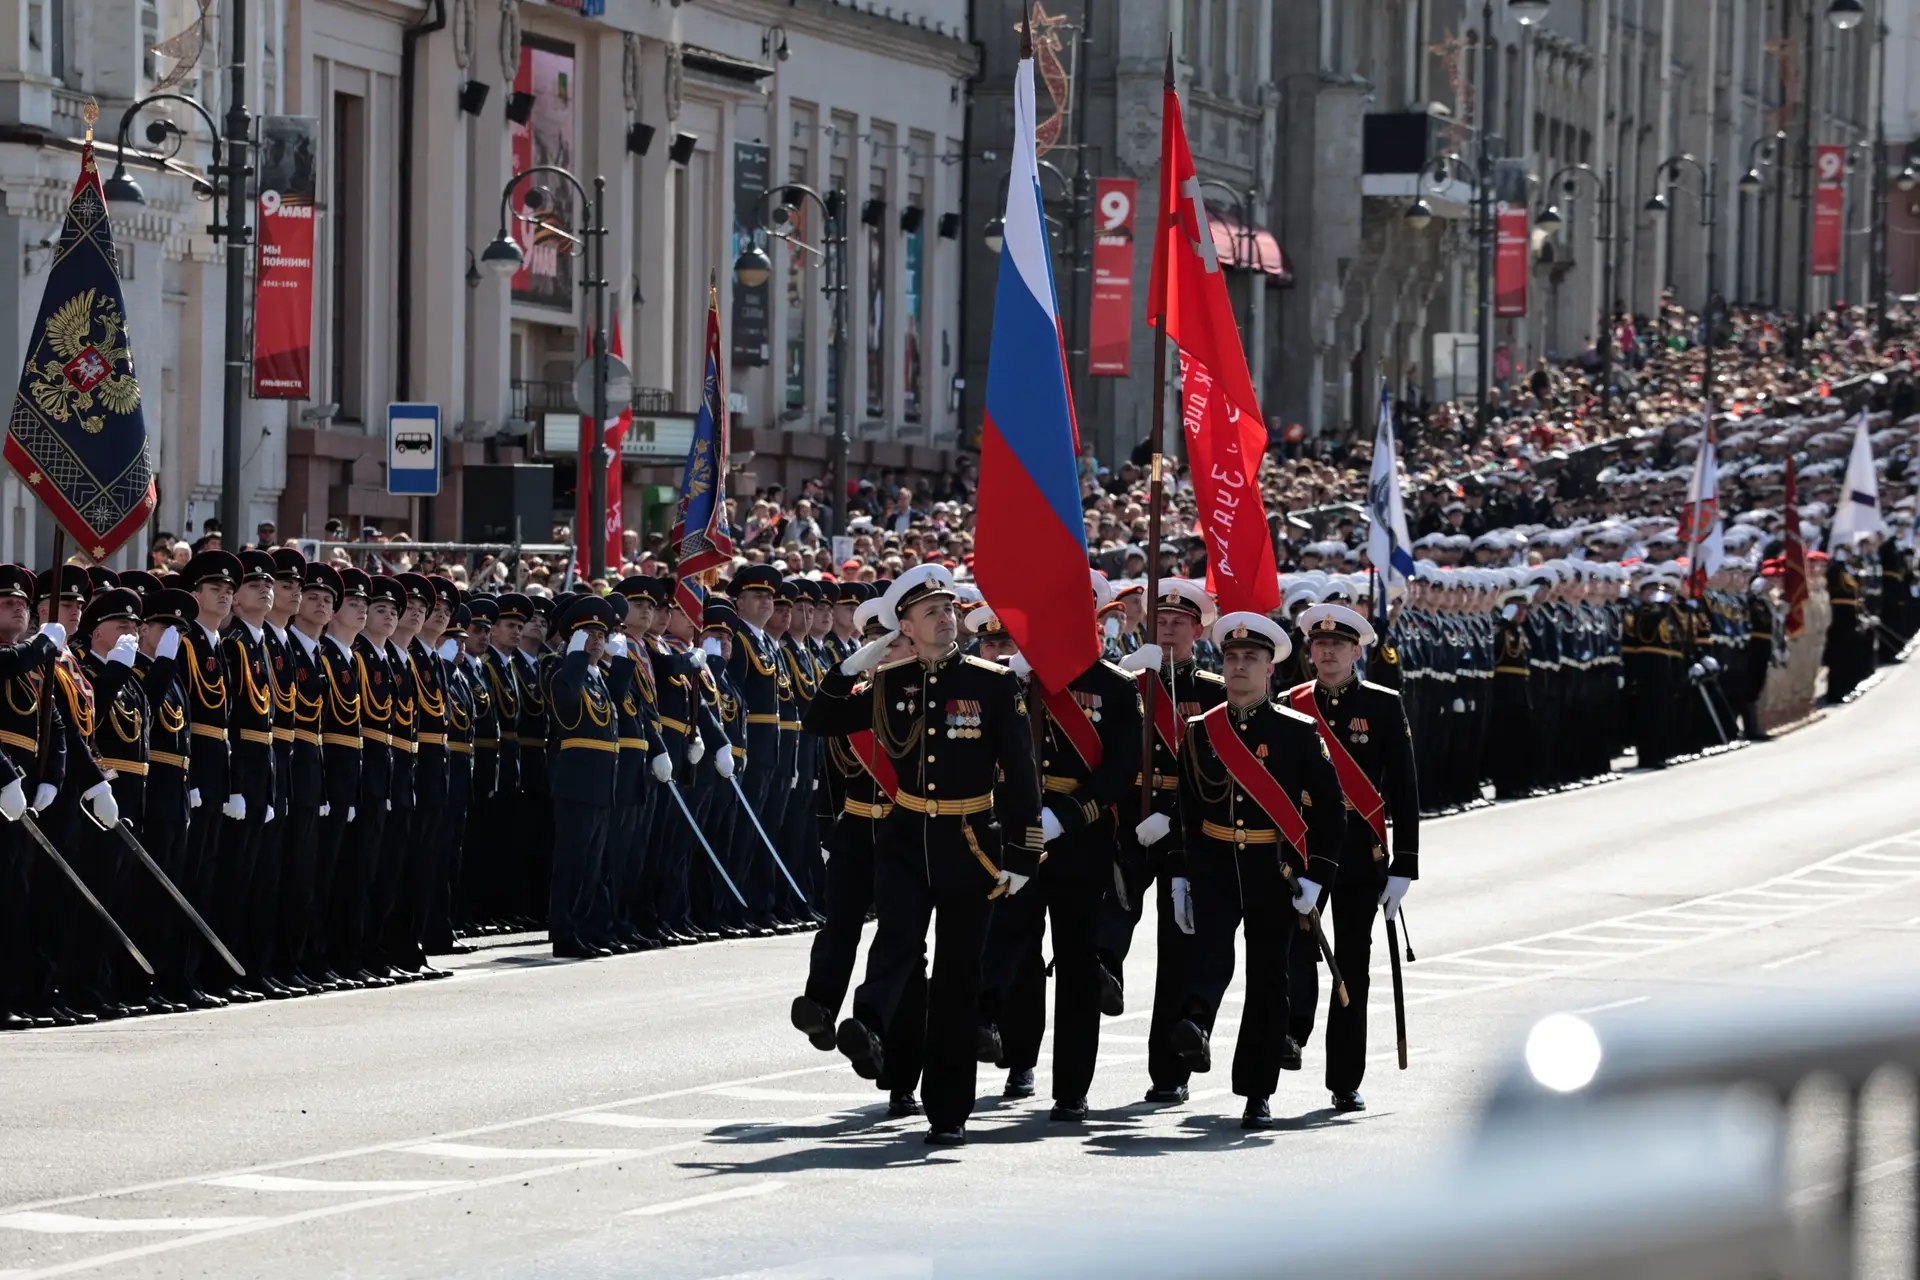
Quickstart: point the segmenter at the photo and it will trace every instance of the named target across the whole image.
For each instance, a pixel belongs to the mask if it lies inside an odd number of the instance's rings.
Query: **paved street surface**
[[[1920,937],[1920,680],[1902,668],[1863,700],[1779,741],[1648,775],[1433,823],[1408,911],[1419,961],[1407,969],[1412,1069],[1395,1071],[1384,945],[1376,952],[1369,1113],[1336,1119],[1320,1084],[1319,1039],[1273,1101],[1281,1131],[1243,1135],[1223,1063],[1183,1108],[1142,1105],[1152,925],[1130,961],[1129,1013],[1105,1022],[1092,1121],[1078,1129],[1048,1123],[1046,1062],[1036,1101],[1002,1105],[999,1073],[986,1068],[968,1149],[934,1154],[922,1144],[923,1122],[885,1120],[880,1096],[786,1025],[811,934],[571,964],[516,945],[465,957],[457,980],[5,1038],[0,1051],[0,1276],[709,1277],[898,1277],[977,1273],[1072,1233],[1175,1232],[1189,1215],[1241,1195],[1312,1208],[1334,1183],[1394,1176],[1447,1153],[1470,1124],[1495,1071],[1542,1012],[1580,1009],[1604,1020],[1693,1000],[1776,993],[1784,1013],[1842,980],[1910,971]],[[1905,1182],[1906,1151],[1881,1163],[1869,1199]]]

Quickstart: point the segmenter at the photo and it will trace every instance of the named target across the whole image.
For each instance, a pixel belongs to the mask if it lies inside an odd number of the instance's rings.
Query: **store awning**
[[[1242,269],[1256,269],[1274,277],[1274,283],[1289,288],[1294,282],[1291,266],[1273,233],[1263,228],[1254,228],[1250,236],[1244,225],[1231,215],[1209,208],[1208,215],[1216,253],[1221,262]]]

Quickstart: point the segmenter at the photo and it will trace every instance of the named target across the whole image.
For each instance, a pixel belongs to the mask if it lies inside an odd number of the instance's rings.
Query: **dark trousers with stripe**
[[[1193,974],[1188,986],[1187,1015],[1210,1032],[1235,970],[1235,937],[1244,925],[1247,973],[1246,994],[1232,1067],[1232,1092],[1247,1098],[1268,1098],[1275,1091],[1288,1023],[1291,949],[1302,936],[1289,887],[1280,875],[1275,845],[1251,845],[1240,851],[1213,841],[1206,841],[1188,857],[1195,927]]]

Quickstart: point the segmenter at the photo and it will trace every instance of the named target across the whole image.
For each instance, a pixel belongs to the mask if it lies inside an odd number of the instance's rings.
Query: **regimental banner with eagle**
[[[156,498],[148,442],[112,234],[89,129],[80,169],[28,346],[4,451],[6,460],[83,551],[95,561],[103,561],[143,527]]]
[[[729,424],[722,375],[721,331],[716,289],[710,287],[703,391],[681,486],[678,521],[670,536],[676,552],[676,598],[685,614],[698,625],[701,620],[704,595],[700,588],[711,583],[713,571],[731,562],[733,550],[725,508],[725,478],[728,470]]]

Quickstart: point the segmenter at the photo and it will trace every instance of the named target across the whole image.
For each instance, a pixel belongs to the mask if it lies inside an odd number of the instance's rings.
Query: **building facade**
[[[851,399],[854,468],[940,469],[961,435],[958,404],[966,86],[976,67],[964,0],[906,0],[883,13],[829,0],[555,0],[219,0],[204,16],[192,0],[17,0],[0,54],[0,280],[18,299],[0,320],[0,353],[17,365],[40,299],[47,236],[55,235],[76,168],[81,106],[97,99],[106,143],[128,102],[162,88],[193,97],[224,118],[233,4],[245,4],[247,105],[255,114],[305,117],[313,142],[315,209],[310,385],[302,399],[248,399],[240,431],[243,523],[276,520],[282,536],[319,535],[329,517],[451,539],[463,534],[462,471],[485,462],[553,462],[556,513],[570,512],[580,412],[572,386],[593,324],[573,236],[587,226],[578,194],[558,177],[517,188],[505,219],[527,262],[510,280],[482,269],[484,251],[503,227],[503,189],[518,170],[552,164],[603,190],[606,304],[635,388],[626,456],[628,523],[671,520],[661,489],[676,483],[701,389],[709,286],[717,290],[739,488],[820,473],[839,395]],[[205,127],[176,109],[186,141],[171,162],[129,157],[145,203],[112,206],[160,491],[156,528],[191,535],[217,510],[223,461],[224,261],[194,183],[214,157]],[[817,256],[760,232],[787,183],[849,193],[848,333],[837,333]],[[402,499],[386,492],[386,410],[392,401],[438,404],[445,426],[440,498]],[[0,486],[0,559],[41,555],[48,523],[10,475]],[[734,259],[756,241],[773,256],[777,277],[759,291],[736,288]],[[791,224],[798,238],[819,247],[819,216],[810,208]],[[845,389],[832,359],[842,341],[854,344]]]

